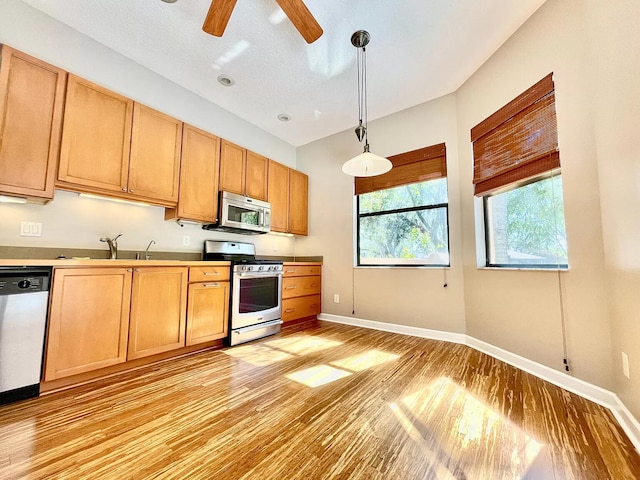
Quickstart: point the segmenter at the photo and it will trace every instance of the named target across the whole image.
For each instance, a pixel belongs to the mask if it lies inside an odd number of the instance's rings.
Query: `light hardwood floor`
[[[103,479],[447,479],[451,480],[542,479],[640,479],[640,458],[608,410],[467,347],[459,345],[321,322],[319,326],[224,350],[206,352],[166,362],[59,393],[0,408],[0,478]]]

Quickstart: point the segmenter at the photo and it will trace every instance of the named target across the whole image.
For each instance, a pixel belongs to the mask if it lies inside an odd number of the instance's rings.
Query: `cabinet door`
[[[221,142],[220,165],[220,173],[219,190],[240,194],[244,194],[245,184],[245,169],[246,149],[226,141],[223,139]]]
[[[70,74],[68,80],[58,178],[61,186],[77,190],[117,192],[126,192],[127,185],[133,102],[129,99]]]
[[[145,267],[134,269],[127,359],[130,360],[168,351],[185,346],[185,331],[188,267]]]
[[[58,161],[66,76],[66,72],[6,46],[2,46],[0,67],[0,193],[16,194],[21,196],[53,199],[55,169]]]
[[[298,297],[286,299],[283,299],[282,304],[282,318],[283,322],[286,322],[303,318],[315,316],[319,314],[321,309],[321,300],[320,295],[309,295],[311,296]]]
[[[128,192],[133,195],[146,198],[160,203],[177,204],[178,195],[182,133],[182,123],[176,119],[135,102],[133,112],[133,120],[129,169]]]
[[[308,235],[308,175],[290,168],[289,177],[290,186],[289,213],[289,231],[294,234],[301,235]]]
[[[229,300],[229,282],[214,282],[210,283],[200,283],[190,284],[188,290],[188,303],[187,322],[186,345],[189,346],[226,337],[227,333]]]
[[[171,218],[178,218],[209,223],[214,223],[218,217],[218,184],[220,139],[208,133],[184,123],[183,133],[180,178],[180,187],[177,212]]]
[[[261,156],[250,151],[247,151],[246,163],[245,186],[245,192],[247,196],[266,201],[268,197],[267,190],[268,186],[267,182],[269,161],[266,157]]]
[[[271,205],[271,230],[278,232],[288,232],[289,212],[289,168],[270,159],[269,164],[268,187],[268,200]]]
[[[94,370],[124,362],[126,358],[126,352],[132,275],[130,270],[122,268],[81,268],[77,269],[55,269],[51,297],[44,380],[48,381]]]

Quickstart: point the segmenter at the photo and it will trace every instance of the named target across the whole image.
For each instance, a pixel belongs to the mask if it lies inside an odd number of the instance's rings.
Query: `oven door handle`
[[[257,324],[232,330],[233,333],[237,334],[241,334],[268,327],[283,324],[283,320],[277,319],[279,320],[275,320]]]
[[[261,278],[276,277],[280,277],[282,276],[282,272],[270,272],[256,273],[252,272],[250,273],[241,272],[233,274],[239,278]]]

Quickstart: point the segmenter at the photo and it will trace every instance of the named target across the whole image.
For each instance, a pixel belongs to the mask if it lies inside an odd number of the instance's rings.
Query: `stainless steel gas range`
[[[278,333],[281,329],[282,280],[283,268],[281,261],[273,260],[257,260],[255,254],[255,245],[251,243],[233,242],[206,240],[204,246],[203,260],[232,261],[229,335],[226,343],[231,346]]]

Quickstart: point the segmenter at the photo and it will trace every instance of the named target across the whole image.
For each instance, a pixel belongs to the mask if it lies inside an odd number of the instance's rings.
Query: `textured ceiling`
[[[152,0],[22,0],[27,3],[142,65],[226,109],[293,145],[298,146],[357,125],[356,50],[350,43],[350,34],[359,29],[370,31],[371,39],[367,54],[369,121],[455,91],[546,0],[306,0],[306,4],[324,30],[323,36],[311,45],[307,45],[273,0],[239,0],[222,39],[208,35],[201,30],[210,0],[180,0],[172,4]],[[233,87],[223,87],[215,80],[222,72],[236,79]],[[289,113],[291,121],[284,123],[276,119],[279,113]]]

